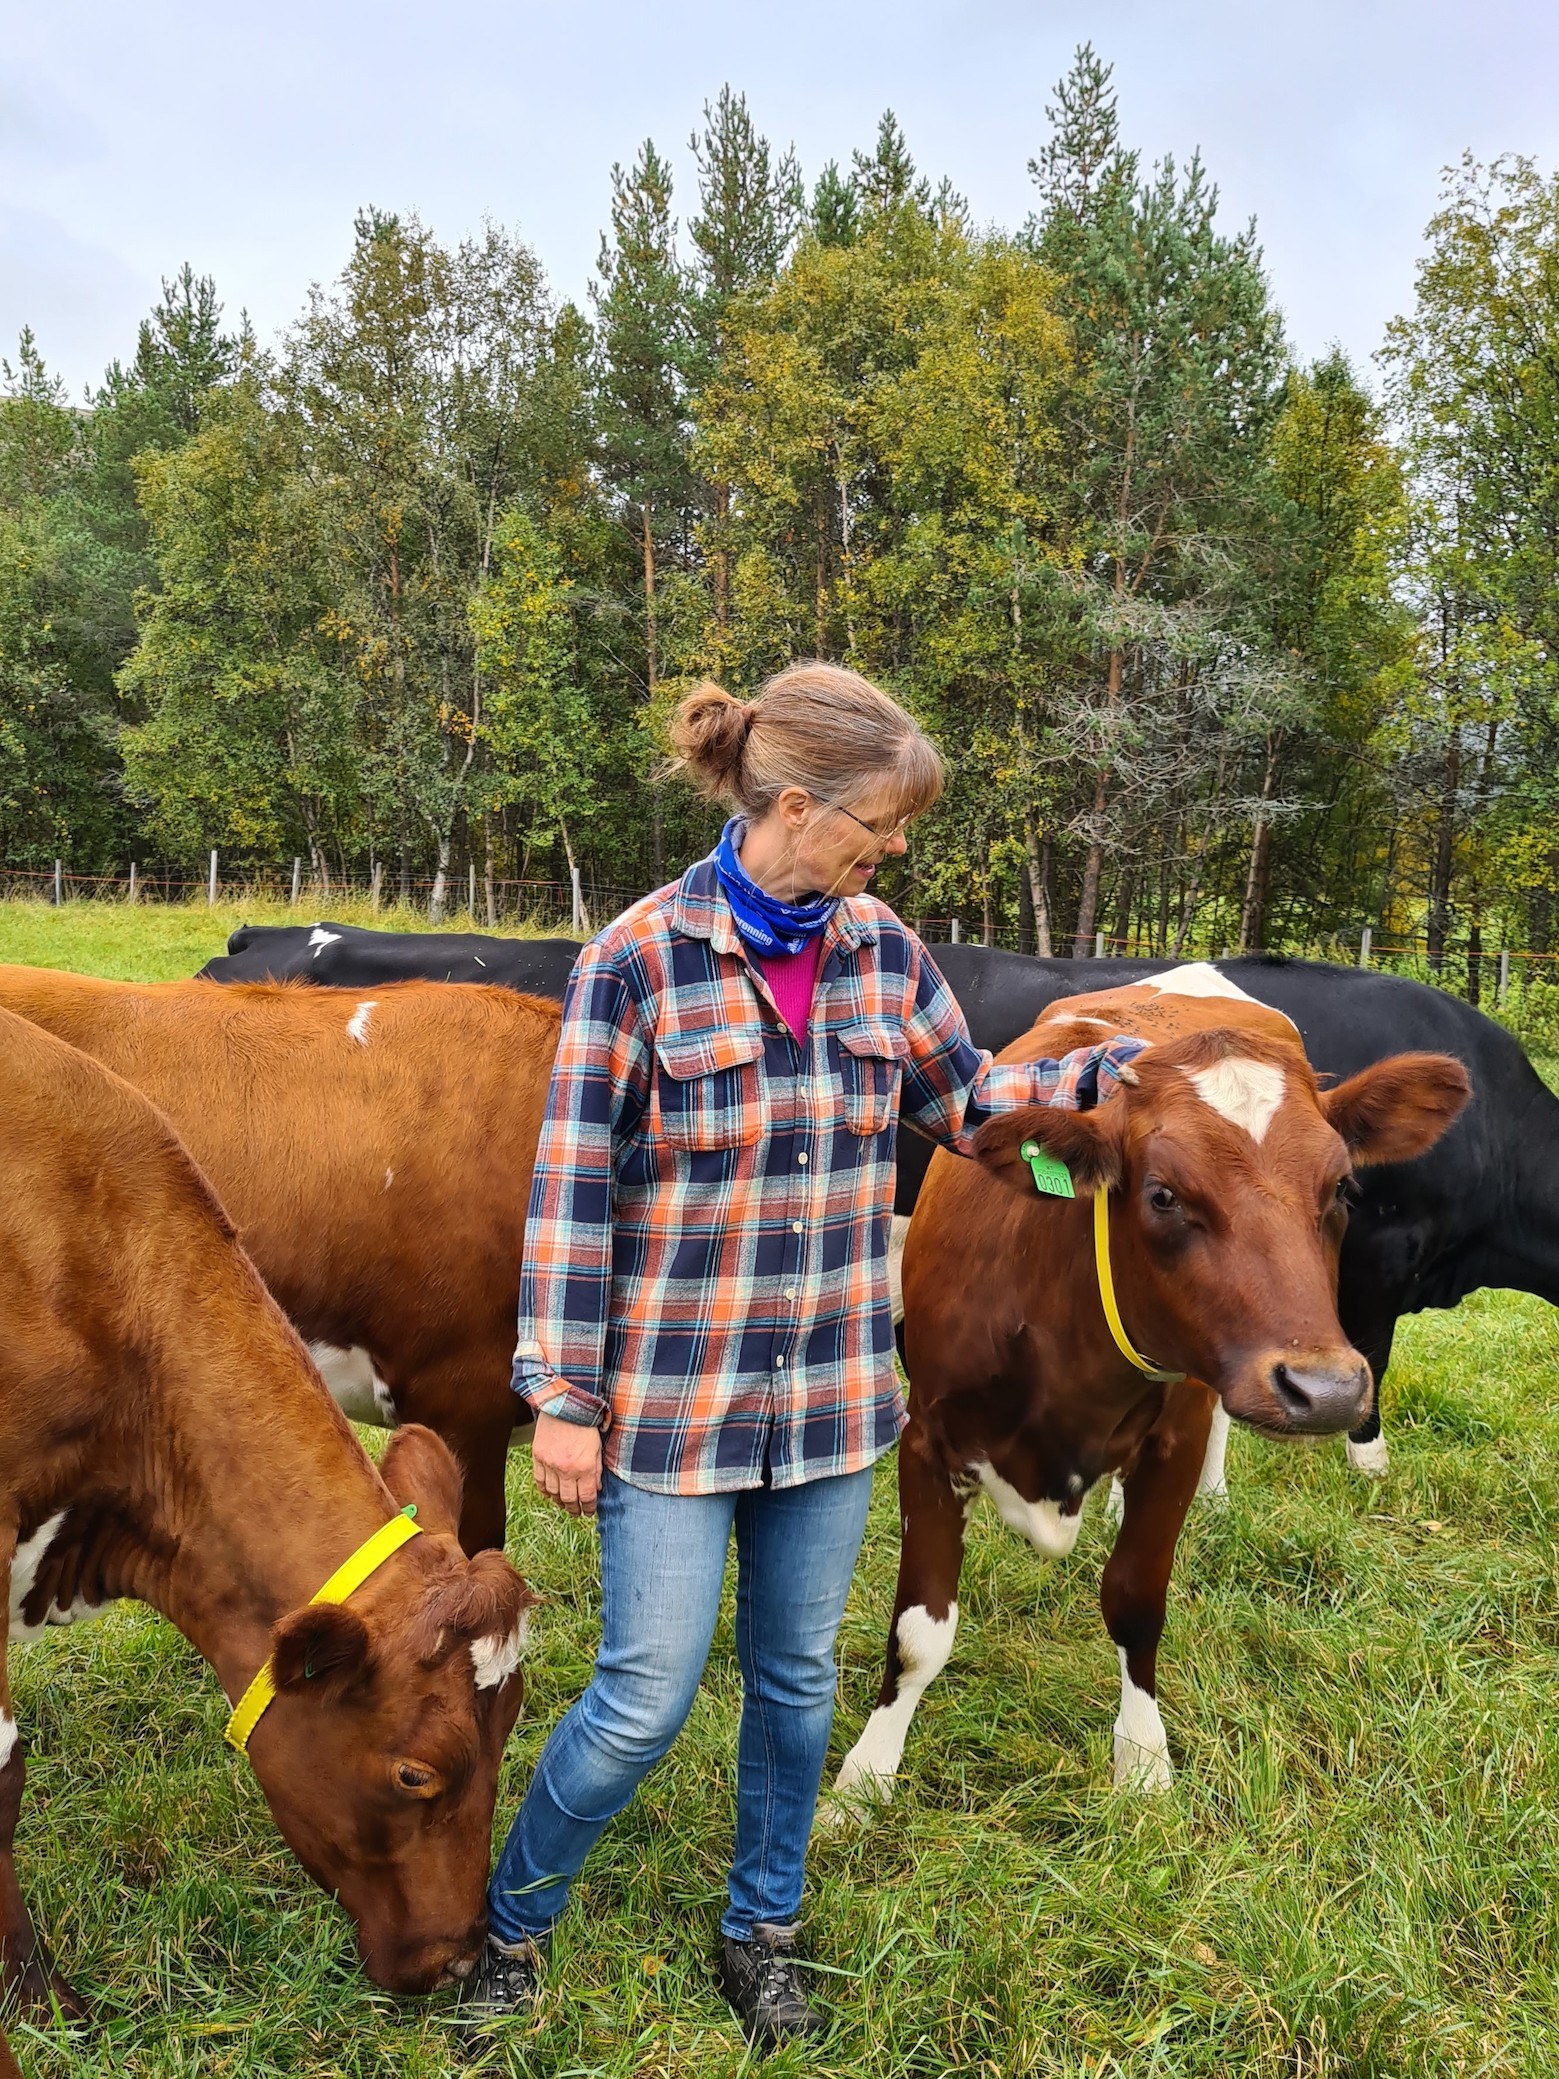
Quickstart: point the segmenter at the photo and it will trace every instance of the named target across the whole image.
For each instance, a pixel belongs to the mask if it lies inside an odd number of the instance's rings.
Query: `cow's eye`
[[[1180,1202],[1175,1192],[1168,1185],[1159,1184],[1151,1187],[1148,1194],[1149,1202],[1154,1210],[1161,1213],[1168,1213],[1177,1209]]]
[[[1334,1195],[1334,1203],[1345,1208],[1352,1206],[1357,1202],[1358,1192],[1354,1179],[1349,1175],[1343,1175],[1337,1182]]]
[[[427,1795],[435,1785],[435,1776],[433,1771],[410,1762],[402,1761],[395,1765],[394,1776],[397,1787],[409,1795],[417,1796]]]

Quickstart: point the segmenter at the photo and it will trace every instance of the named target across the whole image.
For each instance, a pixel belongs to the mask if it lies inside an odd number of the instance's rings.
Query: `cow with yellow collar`
[[[1449,1055],[1399,1054],[1323,1092],[1289,1020],[1200,967],[1057,1002],[999,1060],[1055,1056],[1119,1031],[1151,1041],[1119,1095],[1097,1111],[1005,1114],[980,1131],[977,1164],[934,1156],[903,1256],[903,1349],[910,1382],[910,1424],[900,1445],[901,1565],[878,1704],[839,1774],[840,1791],[887,1793],[920,1695],[947,1661],[955,1636],[966,1514],[983,1494],[1043,1558],[1071,1552],[1089,1489],[1118,1475],[1125,1506],[1100,1593],[1105,1624],[1121,1656],[1121,1704],[1115,1727],[1115,1782],[1157,1788],[1171,1780],[1167,1742],[1156,1699],[1156,1660],[1175,1545],[1203,1463],[1214,1407],[1276,1438],[1335,1432],[1354,1426],[1371,1404],[1371,1371],[1337,1320],[1337,1266],[1354,1168],[1416,1157],[1452,1125],[1471,1094],[1465,1069]]]

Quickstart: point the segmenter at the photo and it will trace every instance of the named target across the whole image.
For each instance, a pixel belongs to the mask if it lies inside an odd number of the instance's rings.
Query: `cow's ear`
[[[442,1439],[425,1427],[412,1423],[395,1431],[380,1460],[380,1474],[393,1497],[399,1505],[416,1504],[416,1519],[421,1529],[437,1534],[458,1535],[463,1486],[461,1468]]]
[[[1345,1142],[1356,1167],[1411,1161],[1431,1149],[1465,1109],[1473,1090],[1464,1064],[1450,1055],[1411,1053],[1386,1058],[1320,1095],[1324,1115]]]
[[[1024,1196],[1035,1196],[1037,1187],[1029,1161],[1021,1154],[1024,1146],[1031,1143],[1066,1166],[1078,1195],[1116,1188],[1124,1174],[1124,1104],[1107,1104],[1087,1113],[1042,1107],[998,1114],[979,1128],[974,1140],[975,1157],[990,1174]]]
[[[310,1604],[284,1617],[273,1630],[272,1665],[277,1691],[313,1694],[326,1701],[339,1697],[363,1679],[371,1668],[372,1652],[369,1630],[360,1615],[341,1604]]]

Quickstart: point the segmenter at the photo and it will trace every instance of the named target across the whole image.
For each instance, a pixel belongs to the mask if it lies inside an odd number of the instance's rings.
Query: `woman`
[[[744,1692],[721,1984],[751,2037],[766,2043],[825,2025],[802,1989],[795,1949],[805,1855],[833,1718],[835,1639],[862,1536],[874,1464],[903,1429],[885,1267],[898,1119],[960,1152],[992,1110],[1102,1100],[1140,1043],[1125,1039],[1053,1062],[998,1067],[972,1044],[958,1008],[915,934],[867,892],[877,865],[906,850],[905,828],[941,791],[940,756],[907,713],[860,676],[821,663],[784,670],[747,706],[708,686],[683,701],[672,730],[681,768],[736,810],[714,854],[622,915],[583,950],[570,986],[529,1208],[514,1385],[535,1413],[534,1476],[542,1491],[574,1515],[599,1513],[603,1636],[591,1684],[549,1737],[491,1882],[491,1937],[466,1988],[469,2012],[483,2022],[530,2000],[549,1936],[590,1847],[677,1736],[695,1696],[715,1624],[729,1539],[738,1549],[737,1642]]]

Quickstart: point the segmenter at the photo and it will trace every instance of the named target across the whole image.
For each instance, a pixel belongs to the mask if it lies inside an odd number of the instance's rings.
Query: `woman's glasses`
[[[870,824],[842,805],[819,796],[812,796],[820,805],[828,807],[845,816],[870,836],[875,843],[886,845],[905,833],[910,819],[905,816],[885,830]]]

